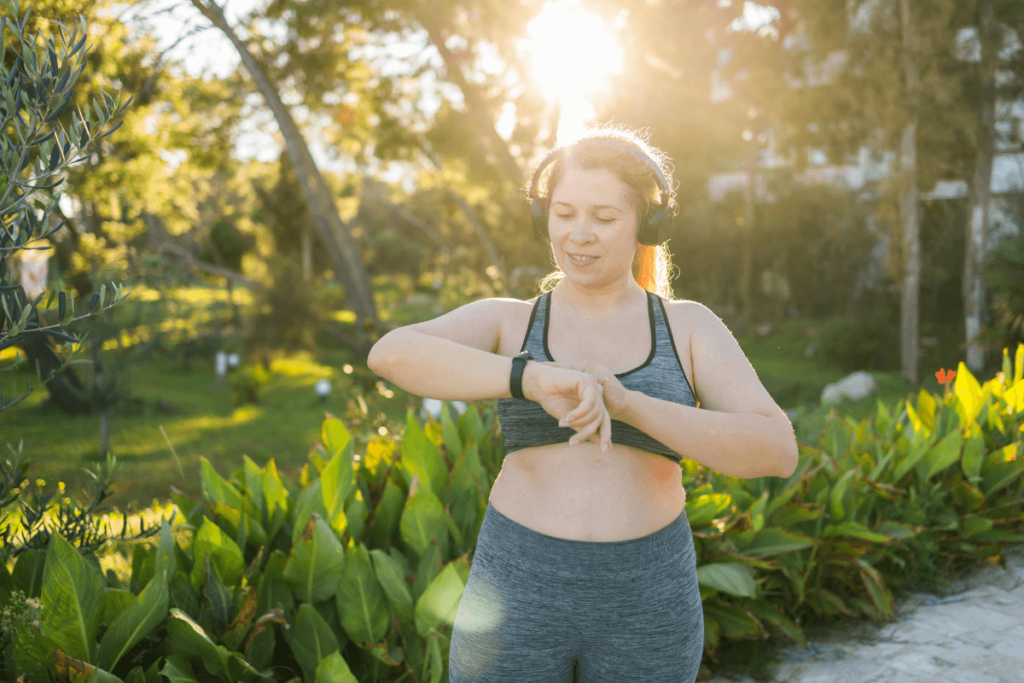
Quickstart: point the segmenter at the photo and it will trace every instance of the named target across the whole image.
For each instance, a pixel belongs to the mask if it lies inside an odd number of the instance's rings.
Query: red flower
[[[956,371],[953,370],[947,371],[945,369],[941,369],[935,373],[938,380],[940,384],[945,384],[952,381],[956,375]]]

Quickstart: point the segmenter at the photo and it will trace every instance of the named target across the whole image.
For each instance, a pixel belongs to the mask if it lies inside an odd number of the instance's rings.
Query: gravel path
[[[834,633],[823,639],[810,639],[810,650],[790,646],[780,652],[781,663],[773,671],[773,680],[779,683],[1024,683],[1024,544],[1005,551],[1006,569],[995,565],[987,565],[966,578],[955,581],[953,592],[945,598],[927,594],[914,594],[897,606],[895,621],[880,628],[863,624]],[[735,679],[715,676],[710,683],[735,683]],[[742,683],[756,683],[751,677],[742,677]]]

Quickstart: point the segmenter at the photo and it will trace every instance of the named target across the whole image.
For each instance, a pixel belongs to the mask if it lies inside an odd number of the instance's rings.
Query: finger
[[[573,419],[569,421],[568,425],[574,429],[578,429],[589,424],[600,417],[605,408],[603,400],[597,400],[590,409],[585,412],[579,412]]]
[[[560,426],[568,426],[572,423],[577,421],[581,415],[585,415],[592,409],[595,404],[603,403],[603,387],[597,384],[588,383],[583,386],[581,402],[560,421]]]
[[[606,409],[603,415],[601,430],[601,446],[602,452],[605,452],[611,448],[612,442],[611,436],[612,428],[610,414]]]
[[[600,415],[598,418],[593,420],[574,435],[571,440],[577,444],[581,443],[582,441],[587,440],[590,436],[595,434],[602,423],[602,419]]]

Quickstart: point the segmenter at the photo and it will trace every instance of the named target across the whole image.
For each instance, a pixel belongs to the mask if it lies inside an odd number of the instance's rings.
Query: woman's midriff
[[[537,532],[571,540],[608,542],[640,538],[667,526],[679,516],[685,506],[685,492],[682,486],[680,465],[661,456],[633,447],[614,443],[607,453],[602,453],[598,444],[587,441],[574,446],[564,443],[524,448],[507,454],[489,497],[492,506],[509,518]]]

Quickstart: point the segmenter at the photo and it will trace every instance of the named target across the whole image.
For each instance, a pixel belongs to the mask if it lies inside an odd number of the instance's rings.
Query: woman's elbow
[[[378,340],[371,348],[366,361],[368,367],[374,374],[383,377],[386,370],[386,360],[385,358],[387,345],[385,341],[387,334]]]
[[[799,459],[798,448],[794,440],[794,448],[788,451],[780,458],[778,476],[787,479],[793,475],[797,468]]]

